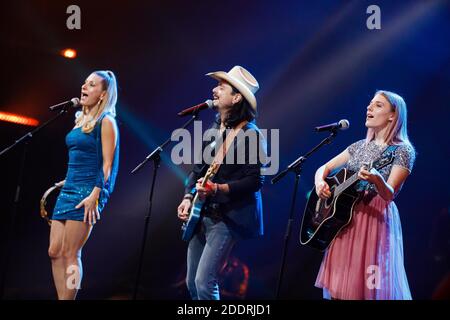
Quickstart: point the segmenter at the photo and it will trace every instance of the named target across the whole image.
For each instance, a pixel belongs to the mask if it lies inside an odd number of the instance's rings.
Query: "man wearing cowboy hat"
[[[245,163],[231,163],[225,158],[216,175],[202,187],[201,182],[208,168],[204,161],[200,164],[194,166],[186,185],[184,198],[178,208],[178,217],[184,221],[188,220],[193,197],[197,192],[200,199],[206,201],[202,208],[201,219],[194,234],[189,242],[187,256],[187,273],[186,284],[193,300],[220,300],[219,281],[218,277],[221,270],[225,265],[230,251],[237,240],[262,236],[263,230],[261,188],[264,180],[260,170],[264,167],[261,161],[247,161],[252,157],[249,153],[249,140],[244,140]],[[218,112],[213,128],[222,130],[227,129],[241,129],[246,133],[255,133],[258,138],[256,142],[258,150],[265,154],[266,150],[265,140],[255,123],[255,119],[257,112],[257,103],[255,94],[259,87],[258,82],[249,71],[240,66],[235,66],[228,73],[221,71],[206,74],[217,80],[218,84],[213,90],[213,103]],[[232,147],[236,153],[241,151],[238,140]],[[212,146],[205,143],[202,149]]]

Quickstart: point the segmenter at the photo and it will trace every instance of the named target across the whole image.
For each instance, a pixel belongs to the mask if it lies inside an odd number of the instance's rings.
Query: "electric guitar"
[[[199,221],[201,217],[201,212],[203,208],[204,201],[200,200],[197,192],[192,202],[192,206],[190,210],[189,217],[187,221],[183,223],[182,228],[182,239],[185,241],[189,241],[192,237]],[[207,171],[203,179],[201,186],[204,187],[209,180],[216,174],[219,167],[217,163],[213,162]]]
[[[348,225],[351,221],[355,204],[360,199],[361,193],[356,190],[355,186],[359,179],[357,173],[344,168],[340,170],[337,174],[328,177],[324,180],[330,186],[331,197],[327,199],[320,199],[316,193],[315,187],[311,190],[303,216],[300,234],[300,243],[322,251],[326,250],[331,243],[343,228]],[[391,151],[379,160],[370,164],[367,169],[369,171],[373,168],[378,170],[392,163],[394,159],[394,152]]]

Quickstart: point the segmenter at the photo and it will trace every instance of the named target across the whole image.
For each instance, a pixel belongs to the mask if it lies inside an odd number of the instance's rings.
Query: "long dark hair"
[[[227,126],[232,128],[236,126],[241,122],[245,120],[249,122],[255,122],[255,118],[257,117],[257,112],[251,107],[249,103],[245,98],[235,87],[230,84],[232,91],[233,95],[237,94],[241,94],[242,98],[240,102],[234,105],[228,114],[224,124],[226,128]],[[220,126],[221,121],[220,114],[216,114],[216,123]]]

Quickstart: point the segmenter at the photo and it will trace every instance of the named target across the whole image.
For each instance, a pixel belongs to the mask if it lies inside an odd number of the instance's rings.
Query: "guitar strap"
[[[211,167],[214,163],[218,165],[215,171],[218,172],[219,169],[230,147],[234,140],[234,139],[242,128],[249,122],[247,121],[242,121],[233,129],[231,129],[231,132],[227,135],[225,140],[220,147],[211,164]]]
[[[388,145],[382,153],[377,160],[378,161],[382,159],[383,157],[392,155],[398,147],[398,145],[390,145],[389,147]]]
[[[373,164],[382,160],[383,158],[388,156],[389,158],[395,152],[398,147],[398,145],[389,145],[391,146],[387,146],[377,159],[371,163]],[[369,190],[370,184],[366,181],[359,181],[356,188],[359,191]],[[366,201],[370,201],[370,198],[366,198]]]

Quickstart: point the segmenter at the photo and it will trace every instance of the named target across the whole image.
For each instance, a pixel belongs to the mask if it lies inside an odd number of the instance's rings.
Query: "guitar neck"
[[[355,172],[346,180],[341,184],[336,187],[335,191],[335,195],[338,195],[349,187],[353,184],[359,180],[357,172]]]
[[[208,169],[206,173],[203,178],[201,185],[203,187],[205,186],[209,179],[210,180],[212,178],[217,170],[217,164],[213,163]]]
[[[358,172],[354,172],[350,177],[346,179],[343,183],[336,187],[335,192],[336,195],[338,195],[352,185],[359,180],[358,176]],[[370,163],[367,169],[369,172],[373,167],[377,170],[381,169],[393,162],[393,158],[394,158],[392,154],[391,154],[382,158],[375,162]]]
[[[203,178],[201,185],[203,187],[204,187],[209,179],[209,175],[205,175]]]

